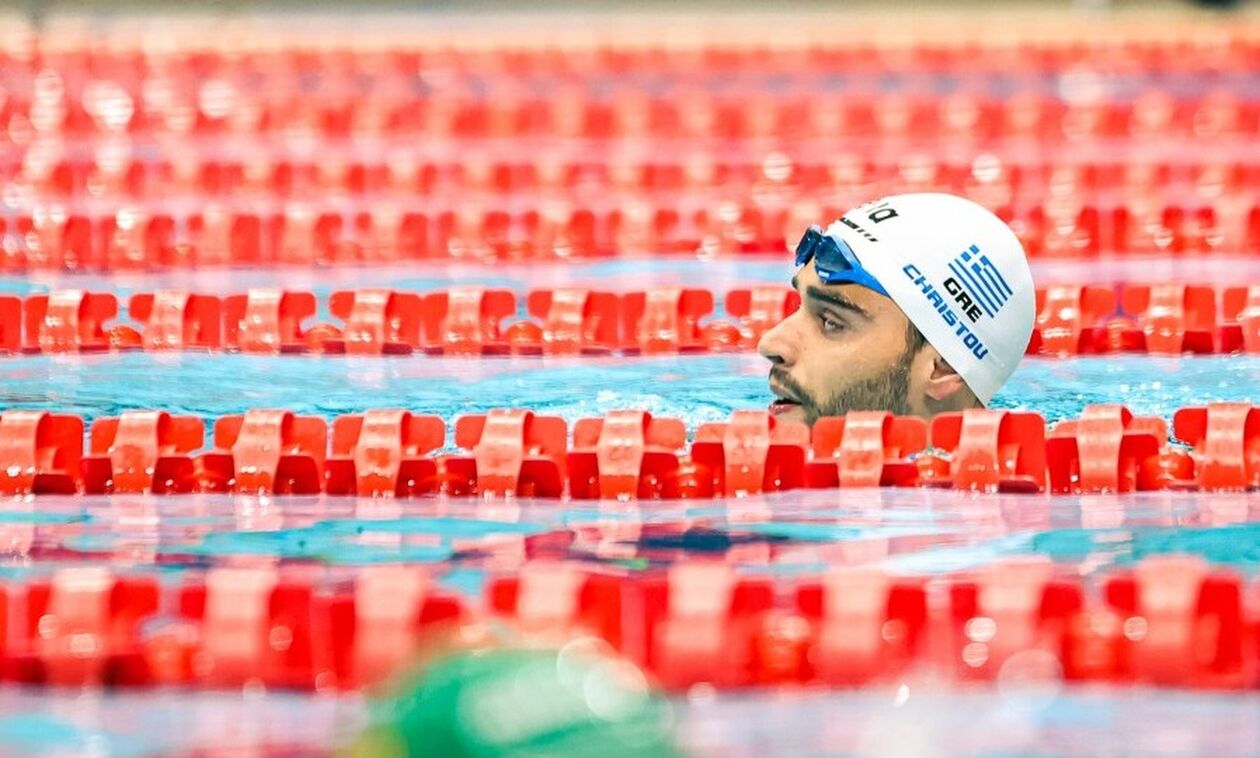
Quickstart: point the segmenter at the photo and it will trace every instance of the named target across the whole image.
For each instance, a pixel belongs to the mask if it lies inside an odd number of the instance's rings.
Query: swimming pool
[[[702,287],[721,297],[734,287],[784,286],[792,272],[784,234],[886,192],[945,190],[981,198],[1026,234],[1037,283],[1120,286],[1155,282],[1236,286],[1260,282],[1260,211],[1255,190],[1257,28],[1249,17],[1040,13],[991,19],[970,7],[938,18],[882,6],[878,16],[788,11],[594,18],[427,15],[373,19],[240,16],[162,25],[147,18],[48,18],[1,42],[0,160],[0,296],[86,289],[125,297],[161,289],[226,296],[261,286],[314,293],[324,322],[331,291],[372,287],[421,292],[477,284],[523,292],[559,286],[626,292],[656,285]],[[520,607],[524,583],[545,601],[582,603],[577,586],[616,590],[618,649],[668,686],[681,745],[694,755],[1251,754],[1259,740],[1260,499],[1253,490],[1201,492],[1178,487],[1130,494],[985,494],[947,487],[806,489],[692,500],[421,496],[408,498],[218,493],[13,496],[0,503],[0,753],[52,755],[323,755],[355,738],[369,720],[368,678],[332,659],[348,650],[346,612],[363,606],[410,644],[431,601],[468,612],[460,633],[531,638]],[[701,425],[767,406],[766,362],[753,353],[613,358],[250,355],[192,351],[0,356],[0,410],[54,411],[90,422],[148,408],[212,420],[252,409],[279,408],[327,421],[390,407],[443,418],[450,452],[456,418],[519,407],[577,422],[627,408],[681,421],[690,443]],[[1137,354],[1027,360],[992,405],[1060,422],[1106,402],[1167,422],[1186,406],[1259,400],[1260,354],[1159,357]],[[707,641],[767,620],[757,678],[726,675],[744,665],[711,666],[699,684],[664,680],[693,661],[652,658],[649,640],[664,624],[696,621],[653,615],[678,578],[679,605],[739,591],[767,602],[747,616],[697,614]],[[828,669],[822,630],[836,626],[831,642],[876,643],[872,678]],[[214,644],[246,642],[245,671],[216,672]],[[1115,454],[1127,444],[1113,413],[1091,441]],[[894,612],[893,592],[924,613]],[[1229,448],[1249,467],[1257,446]],[[564,633],[590,630],[564,615]]]

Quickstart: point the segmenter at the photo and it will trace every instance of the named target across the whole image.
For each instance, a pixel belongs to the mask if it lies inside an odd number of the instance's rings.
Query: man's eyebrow
[[[826,303],[838,308],[850,311],[868,320],[872,318],[869,312],[839,292],[816,286],[809,286],[806,290],[807,297]]]

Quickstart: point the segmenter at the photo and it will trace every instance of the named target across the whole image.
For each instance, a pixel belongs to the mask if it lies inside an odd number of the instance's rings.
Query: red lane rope
[[[424,293],[378,288],[332,292],[326,306],[340,324],[310,323],[320,304],[310,291],[258,289],[226,297],[171,290],[131,295],[127,310],[131,323],[116,323],[120,304],[112,293],[66,290],[20,297],[0,295],[0,354],[95,352],[113,350],[192,350],[280,354],[457,355],[461,356],[659,354],[747,351],[755,349],[762,334],[799,308],[799,297],[783,286],[758,285],[726,291],[723,301],[727,319],[712,318],[718,296],[704,288],[660,287],[621,293],[579,288],[531,290],[524,298],[527,319],[507,322],[518,314],[517,295],[506,289],[459,287]],[[1036,290],[1037,322],[1027,353],[1034,355],[1065,356],[1127,352],[1159,354],[1260,352],[1260,285],[1211,286],[1176,284],[1118,286],[1052,286]]]
[[[971,491],[1063,494],[1162,490],[1245,491],[1260,486],[1260,408],[1242,403],[1220,403],[1177,410],[1171,427],[1161,418],[1134,417],[1123,405],[1089,406],[1080,417],[1049,426],[1037,413],[993,410],[940,414],[930,422],[873,411],[819,420],[811,429],[763,411],[736,411],[727,422],[701,425],[689,443],[681,421],[628,410],[574,423],[517,408],[458,418],[452,426],[453,445],[447,446],[447,425],[441,418],[397,410],[373,410],[326,420],[282,410],[258,409],[213,420],[211,441],[201,418],[158,411],[131,411],[92,422],[86,454],[84,421],[79,415],[11,409],[0,414],[0,495],[225,492],[274,495],[315,494],[404,497],[430,495],[628,500],[733,497],[797,489],[864,486],[937,487]]]
[[[787,577],[717,560],[681,559],[666,568],[633,571],[577,560],[519,559],[513,569],[500,559],[479,603],[439,587],[440,572],[417,566],[378,565],[359,568],[215,568],[162,579],[150,572],[104,567],[60,568],[46,575],[0,581],[0,607],[13,629],[0,649],[0,679],[38,685],[138,687],[182,685],[224,689],[253,685],[299,690],[346,691],[376,685],[421,660],[461,646],[496,644],[559,646],[578,637],[598,637],[665,687],[680,691],[702,682],[723,689],[757,686],[858,686],[888,684],[916,677],[962,684],[1004,680],[1151,685],[1236,690],[1257,686],[1257,616],[1245,600],[1256,588],[1238,573],[1186,555],[1153,556],[1087,580],[1042,558],[1010,559],[973,571],[934,578],[845,566]]]

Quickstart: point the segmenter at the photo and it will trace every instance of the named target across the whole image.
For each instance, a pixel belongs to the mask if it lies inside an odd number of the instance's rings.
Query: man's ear
[[[934,349],[929,347],[932,353],[932,372],[928,380],[925,392],[933,401],[942,402],[957,397],[959,392],[968,392],[967,386],[962,378]]]

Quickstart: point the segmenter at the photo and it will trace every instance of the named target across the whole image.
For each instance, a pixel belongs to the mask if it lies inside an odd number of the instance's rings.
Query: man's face
[[[858,284],[822,284],[811,261],[800,269],[792,284],[802,297],[802,308],[764,334],[757,348],[771,363],[769,386],[778,399],[770,407],[776,417],[812,423],[819,417],[841,415],[852,410],[881,410],[899,414],[911,413],[910,376],[915,357],[907,348],[908,320],[892,300]]]

